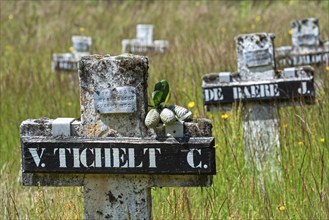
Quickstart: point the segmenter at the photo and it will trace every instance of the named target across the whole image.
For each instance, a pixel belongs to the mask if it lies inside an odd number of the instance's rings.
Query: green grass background
[[[93,37],[93,53],[117,55],[121,53],[121,39],[135,38],[135,28],[138,23],[154,24],[154,39],[167,39],[170,43],[170,50],[164,55],[149,54],[150,67],[149,72],[149,92],[157,81],[167,78],[172,90],[171,102],[185,106],[192,100],[197,104],[191,109],[195,117],[207,117],[214,121],[213,135],[216,139],[217,174],[212,187],[206,188],[154,188],[152,191],[154,219],[329,219],[329,213],[329,129],[329,70],[324,66],[316,67],[316,77],[323,82],[323,86],[317,90],[316,106],[286,107],[280,109],[280,141],[282,180],[263,179],[263,193],[255,171],[245,165],[241,116],[238,108],[228,113],[228,119],[224,120],[219,112],[204,112],[202,103],[201,76],[209,72],[236,71],[236,56],[233,38],[240,33],[271,32],[276,34],[275,46],[291,45],[290,20],[311,17],[319,18],[322,39],[329,39],[329,1],[143,1],[2,1],[0,3],[0,100],[1,104],[0,119],[0,219],[83,219],[83,199],[82,188],[26,187],[21,187],[19,126],[22,121],[29,118],[80,117],[78,74],[53,74],[50,69],[52,53],[69,51],[72,35],[81,33]],[[279,206],[284,207],[285,211],[278,211]]]

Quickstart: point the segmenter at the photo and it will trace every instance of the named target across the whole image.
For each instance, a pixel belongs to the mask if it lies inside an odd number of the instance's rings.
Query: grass
[[[83,34],[92,36],[94,53],[116,55],[121,53],[121,40],[125,38],[134,38],[136,23],[154,23],[154,39],[167,39],[170,43],[170,51],[163,55],[150,54],[149,87],[161,79],[167,79],[172,89],[171,102],[186,106],[191,100],[197,104],[191,109],[196,117],[208,117],[214,122],[213,135],[216,139],[217,147],[217,172],[212,188],[154,188],[152,191],[154,219],[329,219],[329,213],[329,127],[329,73],[323,65],[316,68],[316,76],[324,82],[323,89],[318,89],[316,105],[311,106],[285,107],[280,109],[280,140],[282,179],[275,182],[265,177],[261,188],[255,171],[245,165],[243,148],[243,138],[239,106],[228,114],[228,119],[222,119],[219,112],[204,112],[202,103],[201,78],[206,73],[224,71],[236,71],[235,47],[233,39],[237,34],[255,32],[271,32],[276,34],[275,46],[290,45],[289,25],[291,20],[309,17],[319,17],[322,39],[329,39],[329,1],[239,1],[233,2],[217,1],[153,1],[149,2],[139,1],[109,2],[92,1],[0,1],[0,78],[0,96],[1,100],[0,123],[0,205],[0,219],[83,219],[83,196],[81,188],[29,187],[21,187],[19,126],[22,121],[29,118],[79,117],[80,112],[79,97],[79,87],[76,73],[56,75],[50,71],[51,54],[55,52],[67,52],[71,44],[71,35],[80,33],[80,28],[84,29]]]

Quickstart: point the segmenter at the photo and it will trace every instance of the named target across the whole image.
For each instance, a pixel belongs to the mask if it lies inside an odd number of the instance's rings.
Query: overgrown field
[[[93,37],[93,53],[117,55],[121,53],[121,40],[125,38],[134,38],[136,33],[135,26],[139,23],[154,24],[154,39],[167,39],[170,43],[170,50],[164,55],[149,54],[149,92],[154,83],[164,78],[169,82],[172,91],[171,102],[185,106],[189,103],[195,117],[206,117],[214,121],[213,135],[216,139],[217,171],[212,187],[206,188],[156,188],[152,189],[154,219],[329,219],[329,67],[321,66],[316,68],[316,78],[324,84],[317,91],[316,104],[311,106],[285,107],[280,109],[280,131],[282,180],[263,178],[264,188],[260,185],[257,173],[251,168],[245,165],[242,126],[240,110],[236,108],[223,117],[220,112],[205,112],[203,108],[201,86],[201,76],[210,72],[237,71],[234,37],[240,33],[271,32],[276,34],[276,46],[291,45],[291,37],[289,33],[291,20],[310,17],[320,18],[321,39],[329,39],[329,1],[256,1],[252,2],[240,1],[229,2],[221,1],[122,1],[118,2],[94,1],[8,1],[0,0],[0,7],[0,78],[0,100],[1,104],[0,121],[0,219],[83,219],[83,188],[22,187],[20,169],[20,147],[19,126],[22,121],[29,118],[79,117],[80,112],[79,97],[79,87],[77,73],[57,75],[50,71],[51,54],[55,52],[68,52],[71,45],[71,36],[75,34],[85,34]]]

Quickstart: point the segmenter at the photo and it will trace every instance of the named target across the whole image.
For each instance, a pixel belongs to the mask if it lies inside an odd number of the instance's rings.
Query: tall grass
[[[21,187],[19,128],[20,122],[28,118],[55,117],[79,117],[80,111],[79,98],[79,87],[76,73],[56,75],[50,71],[51,54],[55,52],[67,52],[71,44],[71,35],[80,34],[81,26],[86,30],[82,33],[93,37],[93,53],[117,55],[121,53],[121,39],[135,37],[135,26],[139,23],[147,23],[154,24],[154,39],[165,39],[170,41],[170,50],[164,55],[149,54],[150,63],[149,76],[150,92],[154,83],[161,79],[168,79],[172,90],[171,102],[186,106],[188,102],[193,101],[197,104],[191,109],[196,117],[208,117],[214,122],[213,135],[216,139],[217,174],[212,187],[206,188],[156,188],[152,190],[154,219],[321,219],[329,219],[329,180],[328,176],[329,164],[329,95],[329,72],[322,66],[316,68],[317,77],[323,81],[323,88],[317,91],[316,105],[310,106],[284,107],[280,109],[280,132],[282,180],[274,181],[264,178],[265,193],[259,183],[256,171],[245,165],[241,113],[239,106],[234,107],[225,121],[219,112],[204,112],[202,103],[201,80],[202,75],[210,72],[229,71],[236,71],[234,36],[242,33],[263,32],[271,32],[276,34],[276,46],[291,45],[289,32],[291,20],[309,17],[319,17],[322,39],[329,39],[329,1],[236,1],[232,2],[218,1],[118,1],[0,1],[0,29],[1,33],[0,50],[0,96],[1,100],[0,123],[0,173],[1,177],[0,204],[0,218],[9,219],[76,219],[83,218],[83,207],[82,188]]]

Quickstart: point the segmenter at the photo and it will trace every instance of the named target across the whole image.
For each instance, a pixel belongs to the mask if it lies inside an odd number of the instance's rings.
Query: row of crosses
[[[204,119],[195,119],[189,122],[182,122],[171,127],[167,126],[149,130],[144,124],[148,103],[147,93],[148,57],[127,54],[116,56],[89,55],[91,47],[91,38],[78,36],[73,38],[73,53],[66,55],[54,55],[54,69],[69,69],[78,70],[80,86],[81,121],[73,118],[42,119],[31,119],[23,121],[21,125],[22,177],[24,186],[84,186],[84,210],[86,219],[152,219],[151,187],[197,187],[212,186],[212,176],[216,174],[215,141],[211,134],[212,126],[211,121]],[[278,70],[275,55],[274,42],[275,34],[265,33],[239,35],[235,38],[236,46],[238,71],[234,73],[227,72],[211,73],[204,76],[202,85],[205,108],[210,111],[217,110],[231,110],[232,103],[243,102],[243,124],[246,158],[248,162],[255,162],[257,170],[263,175],[280,176],[279,162],[280,158],[279,120],[278,107],[287,105],[314,104],[315,94],[313,69],[309,67],[292,67]],[[159,46],[160,53],[168,46],[167,42],[157,43],[152,39],[153,25],[138,25],[136,39],[122,41],[124,48],[133,52],[145,52],[150,48],[154,51]],[[64,66],[65,61],[74,62],[74,66]]]
[[[135,39],[126,39],[122,40],[122,53],[144,54],[149,52],[158,53],[163,53],[167,50],[169,46],[169,42],[165,40],[153,40],[153,25],[147,24],[138,24],[136,27],[136,32],[137,34]],[[72,52],[68,53],[56,53],[52,55],[52,71],[69,71],[73,72],[78,70],[78,62],[82,56],[86,56],[91,54],[92,41],[91,37],[85,36],[72,36],[72,41],[73,45],[72,48]]]
[[[279,66],[291,66],[315,64],[326,62],[329,66],[329,41],[321,41],[320,38],[319,23],[317,18],[307,18],[300,20],[295,20],[291,22],[292,46],[284,46],[280,47],[275,50],[276,56],[276,61]],[[163,53],[168,50],[169,42],[165,40],[153,40],[153,30],[154,26],[149,24],[138,24],[136,27],[136,39],[126,39],[122,40],[122,53],[144,54],[150,52],[159,53]],[[73,47],[73,51],[70,53],[53,54],[52,65],[52,71],[58,71],[62,70],[67,71],[76,71],[78,61],[84,56],[91,54],[91,46],[92,42],[91,37],[83,36],[72,36]]]

